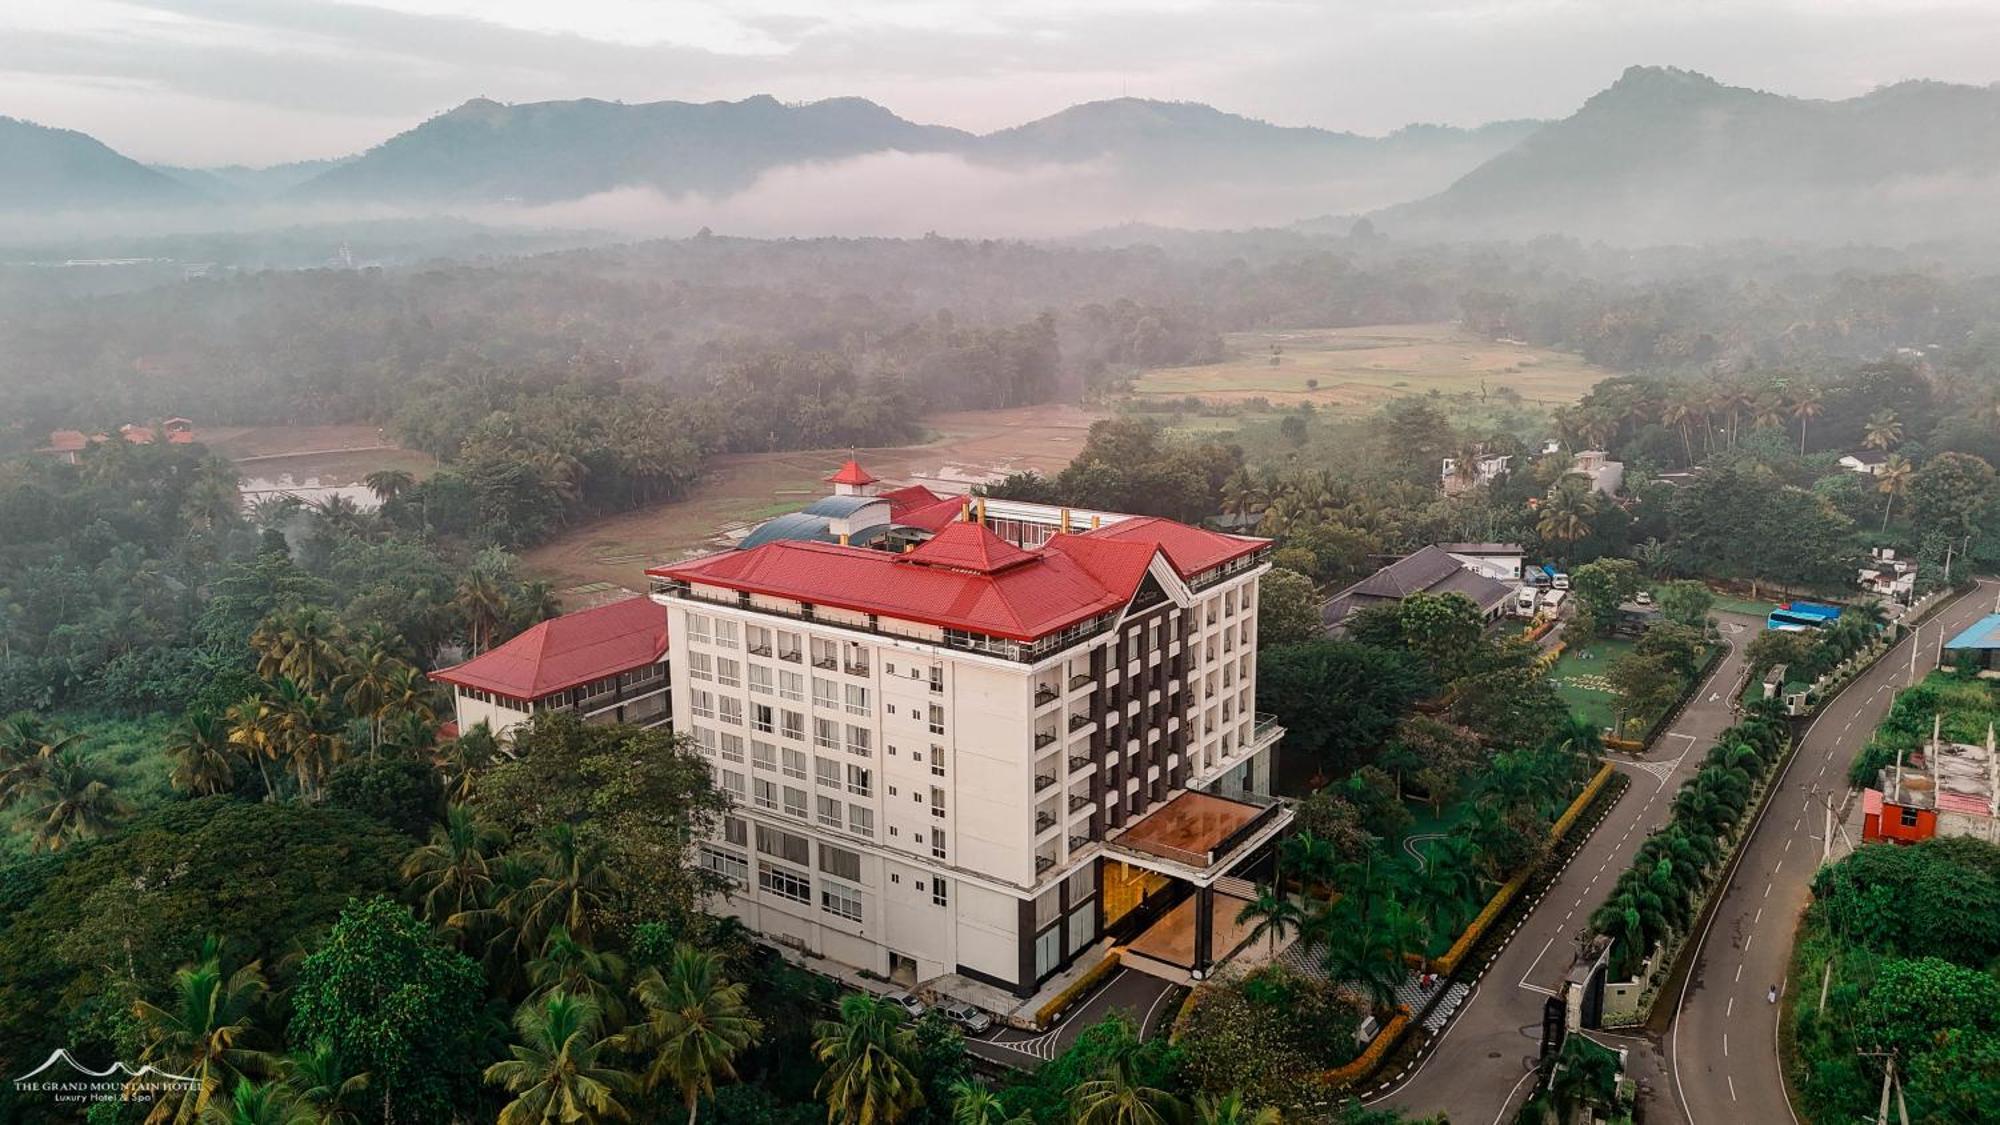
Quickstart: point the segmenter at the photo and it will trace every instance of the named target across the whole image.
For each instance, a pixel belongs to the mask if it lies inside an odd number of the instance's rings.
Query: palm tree
[[[337,620],[321,606],[302,606],[287,612],[274,613],[261,622],[250,638],[250,645],[259,657],[257,674],[267,680],[289,679],[306,690],[315,691],[322,687],[343,664],[340,647],[345,634]]]
[[[1253,940],[1258,936],[1268,936],[1270,955],[1275,959],[1277,942],[1288,932],[1297,933],[1304,919],[1304,914],[1299,905],[1277,887],[1270,884],[1259,884],[1257,898],[1244,904],[1235,917],[1235,923],[1241,925],[1254,919],[1255,923],[1246,940]]]
[[[1111,1058],[1097,1076],[1074,1087],[1070,1096],[1070,1122],[1074,1125],[1167,1125],[1180,1119],[1185,1111],[1178,1099],[1168,1091],[1144,1085],[1138,1076],[1131,1051],[1123,1051]]]
[[[1247,1106],[1240,1093],[1233,1091],[1220,1097],[1212,1097],[1206,1094],[1197,1095],[1194,1107],[1194,1125],[1282,1125],[1282,1116],[1276,1108],[1267,1106],[1253,1110]]]
[[[1281,864],[1294,872],[1302,888],[1315,884],[1323,884],[1332,877],[1340,862],[1340,855],[1333,842],[1308,830],[1302,830],[1283,841],[1280,846]]]
[[[1756,396],[1751,406],[1753,428],[1781,428],[1788,413],[1786,401],[1778,391],[1770,390]]]
[[[260,1073],[270,1068],[272,1056],[251,1046],[259,1035],[252,1013],[268,990],[258,961],[224,973],[219,940],[211,937],[204,942],[198,963],[176,970],[169,1004],[164,1008],[140,999],[132,1010],[144,1045],[139,1062],[194,1080],[187,1089],[171,1083],[146,1119],[148,1124],[192,1122],[248,1073]]]
[[[273,685],[267,700],[278,754],[290,762],[299,786],[301,796],[310,801],[317,801],[326,777],[344,756],[345,740],[335,729],[333,710],[323,696],[301,689],[292,679],[284,678]]]
[[[714,1095],[717,1079],[735,1080],[734,1058],[754,1043],[762,1031],[762,1025],[750,1012],[745,984],[728,982],[722,975],[722,959],[716,954],[683,944],[677,945],[665,972],[649,967],[632,989],[646,1016],[619,1038],[620,1049],[654,1056],[644,1079],[649,1090],[670,1082],[681,1092],[690,1125],[695,1123],[700,1097]]]
[[[468,640],[475,656],[491,644],[494,633],[508,616],[507,600],[499,585],[489,575],[474,570],[461,581],[452,605],[466,625]]]
[[[904,1025],[903,1011],[866,993],[851,993],[841,999],[839,1020],[821,1021],[815,1026],[814,1055],[826,1068],[816,1092],[828,1102],[830,1120],[849,1125],[891,1125],[922,1104],[925,1099],[912,1067],[916,1051],[914,1032]]]
[[[363,1106],[363,1097],[371,1077],[366,1073],[352,1073],[338,1053],[330,1044],[321,1041],[308,1050],[292,1053],[280,1064],[286,1085],[309,1112],[309,1119],[316,1125],[357,1125],[368,1118]]]
[[[1576,542],[1590,534],[1592,521],[1598,509],[1596,495],[1588,479],[1579,474],[1568,474],[1559,479],[1549,490],[1543,502],[1536,528],[1543,539],[1563,542],[1566,565],[1570,559]]]
[[[375,496],[379,503],[387,503],[415,485],[415,478],[409,471],[398,469],[381,469],[370,472],[363,477],[362,482]]]
[[[322,1120],[312,1108],[303,1104],[287,1087],[277,1082],[256,1083],[246,1079],[238,1079],[229,1100],[212,1099],[199,1114],[200,1125],[318,1125]]]
[[[521,949],[535,949],[557,924],[584,941],[591,938],[595,921],[614,885],[614,874],[604,860],[602,848],[580,838],[571,824],[557,823],[544,832],[537,852],[538,872],[519,897],[518,909]]]
[[[1877,475],[1877,490],[1887,496],[1883,525],[1885,533],[1890,521],[1890,515],[1896,498],[1906,492],[1913,473],[1911,463],[1898,454],[1891,454],[1882,466]]]
[[[1807,452],[1808,426],[1811,420],[1820,416],[1824,410],[1824,395],[1818,388],[1810,384],[1804,384],[1791,391],[1790,413],[1799,423],[1800,455]]]
[[[401,875],[420,898],[421,911],[427,920],[438,923],[464,914],[482,901],[494,885],[489,854],[503,840],[500,832],[479,820],[473,810],[462,804],[448,804],[444,823],[433,828],[429,843],[411,852],[402,862]]]
[[[169,780],[175,790],[197,796],[211,795],[230,790],[234,784],[234,765],[237,755],[230,741],[230,725],[224,717],[205,707],[196,707],[185,713],[174,727],[165,750],[174,763]]]
[[[484,1072],[485,1081],[502,1087],[516,1096],[499,1113],[497,1125],[527,1125],[630,1119],[618,1096],[635,1088],[632,1076],[603,1060],[613,1047],[611,1040],[600,1036],[600,1013],[591,1001],[557,991],[520,1006],[513,1020],[518,1042],[508,1047],[512,1058],[491,1064]]]
[[[974,1080],[967,1079],[954,1082],[949,1089],[952,1100],[950,1125],[1031,1125],[1032,1118],[1025,1114],[1008,1118],[1000,1098],[984,1085]]]
[[[398,688],[396,672],[410,667],[386,646],[371,638],[362,638],[348,658],[342,670],[332,681],[331,689],[349,713],[366,719],[370,725],[371,753],[381,746],[383,721],[392,692]]]
[[[69,747],[43,761],[37,779],[24,795],[29,803],[22,822],[33,825],[31,845],[32,851],[59,851],[69,843],[101,835],[131,811],[131,806],[116,794],[106,776],[91,763],[79,748]]]
[[[448,800],[463,801],[470,799],[476,779],[499,753],[500,748],[487,724],[483,721],[438,748],[433,760],[446,780],[446,795]]]
[[[1894,409],[1882,408],[1872,413],[1864,424],[1864,447],[1885,451],[1902,440],[1904,429]]]
[[[1315,928],[1323,945],[1324,967],[1330,980],[1357,986],[1377,1011],[1384,1011],[1395,1002],[1395,990],[1408,976],[1400,956],[1379,925],[1373,925],[1336,906],[1323,912],[1324,920]]]
[[[0,807],[9,804],[38,787],[51,761],[62,752],[76,748],[83,737],[78,733],[63,734],[32,714],[23,713],[0,723]]]
[[[586,997],[596,1004],[608,1025],[618,1027],[625,1023],[624,990],[629,967],[623,956],[610,952],[601,952],[572,937],[565,926],[557,925],[551,929],[544,941],[539,955],[524,966],[525,976],[531,989],[530,998],[558,990],[573,996]]]
[[[204,459],[197,468],[183,507],[183,513],[191,522],[211,530],[219,526],[232,523],[241,517],[242,499],[239,489],[240,475],[235,465],[223,457],[211,456]]]

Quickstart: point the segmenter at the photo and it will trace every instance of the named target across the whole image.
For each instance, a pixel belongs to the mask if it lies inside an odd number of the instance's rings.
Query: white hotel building
[[[1269,796],[1280,729],[1254,713],[1258,591],[1269,543],[1150,518],[938,496],[918,486],[877,494],[874,480],[851,462],[832,478],[836,494],[757,530],[740,548],[650,570],[654,599],[667,608],[675,726],[694,739],[737,805],[703,859],[739,885],[728,908],[770,939],[911,984],[955,973],[1024,997],[1106,936],[1128,944],[1127,962],[1171,976],[1199,975],[1241,943],[1233,915],[1248,886],[1228,874],[1261,853],[1290,820],[1289,808]]]

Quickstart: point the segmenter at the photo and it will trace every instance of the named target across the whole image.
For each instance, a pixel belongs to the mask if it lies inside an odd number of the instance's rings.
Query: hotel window
[[[869,689],[861,685],[850,684],[845,686],[846,708],[847,713],[857,715],[866,715],[870,713],[869,700]]]
[[[726,843],[741,847],[747,847],[749,842],[748,827],[748,822],[740,817],[724,817],[724,838]]]
[[[821,893],[821,907],[823,911],[856,922],[862,921],[863,914],[861,897],[858,891],[833,882],[823,882]]]
[[[725,879],[733,885],[742,886],[747,884],[748,874],[748,864],[745,858],[715,848],[704,846],[701,855],[702,865],[705,869]]]
[[[772,706],[765,704],[753,703],[751,707],[752,729],[761,732],[770,733],[774,731],[774,710]]]
[[[945,907],[949,905],[948,886],[945,878],[937,877],[931,880],[931,896],[934,906]]]
[[[752,741],[752,763],[755,768],[769,771],[776,770],[776,747],[770,744],[759,741]]]
[[[842,785],[841,777],[842,773],[841,763],[829,759],[815,757],[814,762],[816,783],[822,786],[837,789]]]
[[[713,678],[713,659],[711,655],[705,652],[689,652],[687,658],[689,679],[708,680]]]
[[[834,641],[816,637],[811,639],[810,646],[812,664],[816,667],[826,669],[838,668],[839,663],[837,646]]]
[[[1095,888],[1095,871],[1093,866],[1087,864],[1070,875],[1066,880],[1070,903],[1076,903],[1092,894]]]
[[[736,648],[739,642],[740,622],[728,619],[718,619],[715,623],[715,644],[722,648]]]
[[[805,836],[785,830],[760,825],[755,829],[756,851],[801,866],[811,866],[811,841]]]
[[[701,614],[689,613],[686,617],[688,640],[706,643],[711,642],[711,618]]]
[[[721,774],[722,788],[738,799],[743,798],[746,792],[744,775],[738,771],[722,770]]]
[[[846,728],[847,749],[850,753],[863,757],[870,757],[872,748],[872,737],[870,729],[849,723]]]
[[[872,771],[867,768],[849,764],[847,768],[847,789],[849,793],[863,797],[872,796]]]
[[[746,627],[746,650],[754,654],[767,656],[771,654],[771,631],[763,626],[753,624]]]
[[[693,738],[702,751],[709,753],[715,753],[717,746],[716,732],[711,729],[697,725],[692,728]]]
[[[850,804],[848,808],[850,834],[866,838],[872,838],[874,831],[873,809],[857,804]]]
[[[749,667],[748,671],[750,691],[754,694],[769,695],[774,694],[773,669],[753,663]]]
[[[861,857],[858,852],[823,843],[818,846],[819,869],[837,878],[853,882],[859,882],[861,878]]]
[[[816,798],[817,821],[820,825],[837,831],[842,828],[843,802],[835,798],[819,794]]]
[[[1061,908],[1059,888],[1050,888],[1034,900],[1034,928],[1038,931],[1051,924],[1060,916]]]
[[[776,654],[779,660],[797,663],[801,657],[801,639],[799,633],[781,630],[776,633]]]
[[[785,785],[782,790],[783,798],[783,811],[788,815],[803,819],[808,816],[808,795],[805,790]]]
[[[866,674],[869,666],[868,651],[856,642],[848,642],[845,646],[844,669],[851,674]]]
[[[804,752],[784,747],[781,752],[782,772],[785,776],[802,780],[807,777],[806,768],[807,756]]]
[[[804,697],[804,677],[801,673],[781,670],[779,674],[779,694],[780,698],[791,701],[802,701]]]
[[[777,788],[775,782],[762,778],[752,778],[752,803],[761,808],[772,809],[777,808]]]
[[[815,716],[813,721],[815,746],[822,749],[833,750],[840,749],[839,723],[834,720]]]
[[[717,682],[722,686],[729,687],[736,687],[741,685],[741,666],[738,661],[727,658],[718,658],[716,665]]]
[[[1057,926],[1038,936],[1035,942],[1035,972],[1038,979],[1053,971],[1060,962],[1061,948],[1062,928]]]
[[[932,828],[930,832],[930,847],[933,858],[943,860],[947,858],[947,850],[944,830],[940,828]]]
[[[803,741],[805,736],[805,721],[802,713],[784,709],[781,713],[781,732],[783,736],[791,739]]]
[[[944,750],[942,746],[934,744],[929,749],[929,759],[930,771],[933,776],[945,777]]]
[[[714,695],[708,691],[696,690],[690,694],[691,709],[695,717],[706,718],[714,718],[715,714],[714,701]]]
[[[929,688],[932,693],[942,693],[944,689],[944,670],[941,665],[929,668]]]
[[[808,905],[811,901],[810,884],[808,877],[761,862],[758,866],[759,887],[772,895]]]
[[[945,721],[943,708],[935,703],[928,706],[928,726],[931,734],[945,734]]]
[[[743,722],[743,701],[737,698],[726,696],[719,698],[717,706],[718,716],[721,721],[740,726]]]
[[[744,741],[742,736],[725,732],[720,735],[720,752],[723,760],[740,763],[744,761]]]
[[[815,706],[833,709],[839,707],[838,685],[834,682],[818,677],[813,677],[813,702]]]
[[[941,818],[946,816],[945,803],[945,793],[943,789],[933,786],[930,790],[930,798],[931,812],[934,817]]]

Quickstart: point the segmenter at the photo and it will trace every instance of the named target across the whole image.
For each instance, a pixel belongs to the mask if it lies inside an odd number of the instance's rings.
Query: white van
[[[1566,591],[1570,589],[1570,576],[1566,573],[1558,573],[1553,576],[1551,585],[1554,590],[1561,591]]]
[[[1515,615],[1521,617],[1531,617],[1535,614],[1540,598],[1539,592],[1533,586],[1524,586],[1518,590],[1514,607]]]
[[[1543,595],[1541,601],[1542,612],[1550,616],[1556,616],[1560,614],[1562,606],[1568,595],[1564,590],[1551,590]]]

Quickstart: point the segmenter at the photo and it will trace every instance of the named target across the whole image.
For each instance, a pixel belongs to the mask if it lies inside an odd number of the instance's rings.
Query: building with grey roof
[[[1414,594],[1462,594],[1474,603],[1488,622],[1499,618],[1514,596],[1513,587],[1470,568],[1441,546],[1429,545],[1391,564],[1334,595],[1321,608],[1322,623],[1329,633],[1338,635],[1347,616],[1374,605],[1399,602]]]

